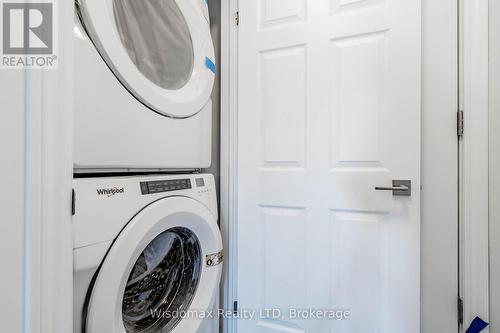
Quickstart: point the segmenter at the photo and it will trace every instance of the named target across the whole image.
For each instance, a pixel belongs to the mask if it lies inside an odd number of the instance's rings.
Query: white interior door
[[[421,17],[420,0],[246,0],[240,1],[238,113],[238,258],[237,293],[239,310],[281,309],[281,317],[257,313],[253,320],[240,319],[237,326],[239,333],[284,332],[419,333],[420,229],[420,39]],[[350,311],[350,319],[341,321],[292,318],[288,309],[344,309]],[[392,180],[411,180],[412,196],[394,196],[392,191],[376,191],[375,186],[392,186]]]

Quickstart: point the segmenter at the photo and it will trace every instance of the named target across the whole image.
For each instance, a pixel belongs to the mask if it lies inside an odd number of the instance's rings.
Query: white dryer
[[[80,171],[99,169],[196,169],[208,167],[211,163],[211,136],[212,116],[211,95],[216,71],[213,45],[211,37],[207,4],[205,0],[77,0],[77,14],[75,23],[75,170]]]
[[[75,206],[73,223],[74,231],[74,333],[151,333],[161,332],[184,333],[209,333],[218,332],[218,320],[216,315],[222,266],[222,240],[217,224],[217,206],[214,180],[212,175],[196,175],[93,178],[82,178],[74,180]]]

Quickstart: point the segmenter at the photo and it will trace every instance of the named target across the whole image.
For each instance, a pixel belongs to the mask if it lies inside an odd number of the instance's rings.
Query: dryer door
[[[170,197],[156,202],[145,208],[131,220],[117,238],[105,258],[95,280],[88,304],[86,323],[86,333],[145,332],[196,332],[202,323],[203,315],[193,318],[183,319],[178,315],[188,311],[211,310],[221,276],[222,246],[220,233],[217,226],[216,219],[206,207],[197,201],[183,197]]]
[[[106,63],[123,85],[142,103],[158,113],[175,118],[186,118],[199,112],[208,103],[214,83],[215,67],[214,51],[210,33],[209,23],[206,17],[206,4],[200,5],[201,0],[151,0],[147,1],[127,0],[80,0],[78,5],[80,17],[89,36]]]

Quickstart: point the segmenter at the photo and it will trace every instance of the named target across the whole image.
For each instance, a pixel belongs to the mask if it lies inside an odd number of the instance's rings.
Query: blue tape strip
[[[210,70],[215,74],[216,72],[216,66],[214,62],[208,57],[206,57],[206,62],[205,60],[206,67]]]
[[[467,329],[466,333],[478,333],[480,332],[488,326],[489,324],[482,320],[481,318],[477,317],[472,321],[472,322],[468,329]]]

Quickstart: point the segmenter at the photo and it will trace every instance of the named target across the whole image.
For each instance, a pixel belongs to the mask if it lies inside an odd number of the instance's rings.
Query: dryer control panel
[[[192,187],[190,179],[171,179],[169,180],[163,180],[143,182],[140,183],[141,191],[142,195],[167,192],[180,190],[191,189]]]

